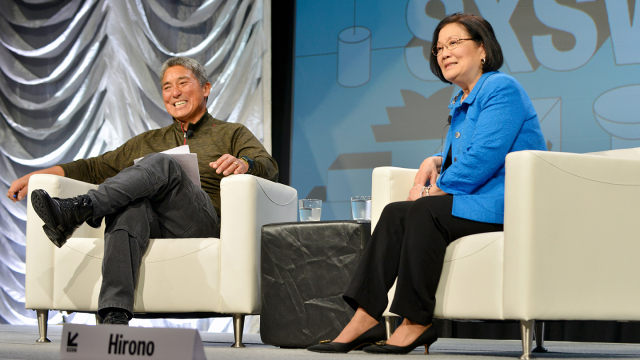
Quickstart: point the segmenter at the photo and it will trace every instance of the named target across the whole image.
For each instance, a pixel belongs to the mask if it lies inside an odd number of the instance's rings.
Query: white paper
[[[160,153],[169,154],[181,154],[190,153],[190,150],[189,145],[182,145],[162,152]]]
[[[177,160],[181,167],[187,175],[190,180],[198,187],[202,187],[201,186],[199,171],[197,157],[197,153],[190,153],[189,145],[185,145],[177,147],[161,152],[161,153],[170,155],[176,160]],[[134,164],[138,164],[136,163],[143,158],[139,158],[134,160]]]

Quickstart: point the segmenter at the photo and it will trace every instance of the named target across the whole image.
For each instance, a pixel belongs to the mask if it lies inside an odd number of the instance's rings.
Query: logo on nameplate
[[[77,349],[78,345],[75,341],[80,333],[75,332],[72,336],[72,331],[68,333],[67,343],[67,347],[66,351],[69,352],[77,352]]]

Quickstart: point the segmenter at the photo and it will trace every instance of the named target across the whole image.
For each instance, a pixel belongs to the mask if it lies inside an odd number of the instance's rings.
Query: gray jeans
[[[218,216],[208,195],[190,181],[177,162],[170,156],[163,154],[150,154],[136,164],[119,172],[116,176],[109,178],[95,190],[87,192],[92,201],[94,220],[105,218],[104,255],[102,267],[103,280],[99,296],[98,313],[104,318],[106,308],[116,308],[125,309],[132,316],[133,310],[135,287],[142,257],[148,246],[150,238],[196,238],[219,237],[220,232]]]

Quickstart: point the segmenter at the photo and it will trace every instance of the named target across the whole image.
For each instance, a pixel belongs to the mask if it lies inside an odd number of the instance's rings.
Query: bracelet
[[[425,195],[422,193],[426,193],[426,196],[430,196],[429,193],[430,188],[431,190],[432,184],[425,186],[421,189],[420,193],[420,197],[422,197]]]

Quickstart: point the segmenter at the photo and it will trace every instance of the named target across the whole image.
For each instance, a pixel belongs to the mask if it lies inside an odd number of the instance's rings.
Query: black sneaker
[[[93,211],[90,197],[84,194],[74,198],[67,198],[63,199],[57,198],[51,198],[45,190],[37,189],[32,191],[31,198],[31,202],[35,211],[45,224],[43,228],[47,236],[58,248],[62,247],[75,231],[80,226],[86,221],[92,219]],[[89,225],[94,225],[92,221]]]
[[[124,325],[128,326],[129,320],[127,315],[124,311],[120,311],[114,310],[115,311],[110,311],[105,317],[102,324],[120,325]]]

